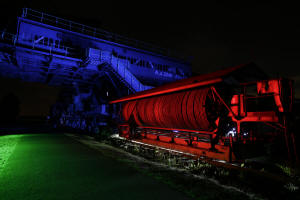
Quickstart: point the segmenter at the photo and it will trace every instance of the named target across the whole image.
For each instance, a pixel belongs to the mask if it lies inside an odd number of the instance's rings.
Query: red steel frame
[[[131,101],[137,101],[131,107],[133,113],[137,103],[144,101],[145,102],[142,108],[148,105],[143,99],[161,95],[156,99],[162,103],[169,98],[164,99],[165,95],[172,93],[178,94],[178,92],[190,90],[194,88],[210,88],[213,93],[228,111],[229,112],[228,116],[237,126],[237,138],[243,142],[247,142],[241,135],[241,124],[247,122],[261,122],[273,127],[275,123],[279,128],[283,129],[287,143],[288,152],[290,153],[290,146],[288,143],[288,137],[285,117],[283,123],[281,123],[279,117],[280,113],[289,112],[283,107],[281,88],[281,79],[274,79],[256,82],[246,83],[240,84],[244,87],[253,84],[257,84],[257,93],[264,96],[248,97],[245,93],[245,88],[242,94],[234,95],[233,96],[229,105],[224,100],[213,85],[222,82],[222,78],[216,78],[195,83],[191,83],[171,88],[166,87],[161,90],[153,89],[146,92],[142,92],[138,95],[134,95],[110,102],[113,103],[117,103]],[[224,137],[217,138],[218,142],[214,144],[212,142],[218,135],[218,127],[213,130],[196,130],[192,128],[183,128],[165,127],[164,125],[156,126],[143,126],[143,123],[139,121],[137,114],[135,112],[134,117],[136,125],[132,126],[127,123],[119,125],[120,135],[130,139],[150,144],[172,149],[189,153],[199,156],[203,156],[215,159],[225,160],[231,162],[236,159],[233,153],[233,144],[236,140],[231,133],[228,137]],[[278,110],[258,112],[247,112],[245,101],[249,98],[262,98],[267,96],[273,96]],[[133,137],[132,132],[136,131],[134,127],[136,127],[142,131],[139,137]],[[199,137],[205,135],[209,138],[210,143],[198,138],[197,133]],[[147,112],[163,112],[149,109]],[[297,158],[295,143],[294,143],[294,152],[297,160]],[[228,145],[223,144],[225,140],[229,141]],[[186,94],[180,98],[189,98]],[[187,127],[192,127],[191,123],[187,123]],[[131,114],[127,114],[127,122]],[[294,138],[293,133],[290,137]],[[266,85],[270,85],[267,89]],[[256,140],[256,138],[252,138],[252,140]],[[180,109],[186,109],[184,107]]]

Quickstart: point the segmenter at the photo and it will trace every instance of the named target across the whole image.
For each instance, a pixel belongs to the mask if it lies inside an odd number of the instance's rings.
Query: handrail
[[[0,39],[11,43],[16,44],[16,38],[17,38],[15,34],[12,34],[4,31],[0,31]]]
[[[41,12],[28,8],[23,8],[23,12],[22,17],[47,24],[52,25],[66,29],[72,31],[81,33],[95,37],[107,40],[114,42],[119,42],[126,45],[151,51],[153,52],[162,54],[167,56],[171,56],[175,52],[171,52],[168,48],[162,48],[152,44],[144,42],[138,40],[125,37],[121,35],[110,32],[107,31],[99,28],[96,28],[88,26],[68,20],[64,19],[54,16]],[[174,54],[173,56],[176,57]]]
[[[128,70],[129,62],[130,61],[125,61],[119,58],[114,56],[111,52],[107,51],[103,51],[99,50],[100,56],[99,60],[100,59],[103,63],[103,61],[109,63],[112,68],[135,90],[135,92],[143,91],[144,90],[150,89],[153,87],[145,85],[144,85]]]
[[[0,31],[0,40],[2,40],[10,43],[14,45],[21,44],[30,46],[33,49],[37,48],[41,48],[49,50],[50,54],[58,48],[53,47],[55,46],[54,44],[50,45],[49,44],[45,44],[43,40],[42,41],[41,43],[36,43],[32,40],[23,40],[25,39],[21,37],[23,36],[19,36],[19,39],[17,39],[17,35],[9,33],[4,31]],[[75,50],[74,48],[67,46],[62,46],[60,49],[63,50],[63,54],[66,56],[71,56],[71,58],[73,54],[72,54]]]
[[[115,71],[136,91],[134,92],[136,92],[145,90],[153,88],[150,86],[144,85],[128,70],[129,62],[127,59],[125,63],[124,60],[114,56],[111,52],[98,50],[100,54],[99,59],[103,62],[108,62],[114,70]],[[15,45],[20,43],[20,41],[21,41],[21,44],[24,44],[24,41],[25,40],[23,40],[18,41],[16,35],[2,31],[0,31],[0,40],[8,41],[9,42],[14,44]],[[70,49],[74,48],[64,47],[65,52],[65,56],[70,56]],[[34,49],[37,44],[34,43],[34,41],[25,41]],[[50,54],[53,50],[53,44],[52,46],[44,45],[44,42],[42,45],[46,47],[48,47]]]

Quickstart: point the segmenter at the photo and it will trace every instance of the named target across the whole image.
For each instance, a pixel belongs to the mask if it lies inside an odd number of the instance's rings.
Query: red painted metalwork
[[[244,95],[242,94],[238,95],[233,95],[231,102],[231,109],[234,114],[234,116],[246,117],[244,116],[246,116],[244,102]]]
[[[286,125],[284,113],[291,112],[293,93],[289,94],[290,88],[284,88],[284,81],[281,79],[274,79],[245,83],[241,83],[233,89],[231,85],[226,85],[224,77],[244,67],[243,65],[232,68],[205,75],[198,76],[162,86],[146,91],[141,92],[110,102],[115,103],[124,102],[122,108],[122,116],[126,124],[120,126],[120,135],[125,137],[144,142],[190,153],[200,156],[205,156],[217,159],[225,160],[230,162],[236,160],[235,153],[238,150],[235,144],[245,144],[249,143],[254,144],[261,141],[269,141],[260,135],[256,135],[252,130],[244,136],[243,130],[243,126],[249,122],[264,123],[275,129],[275,133],[265,135],[275,135],[278,131],[282,130],[287,142],[287,149],[290,153],[289,139],[287,134],[288,128]],[[253,102],[260,100],[274,106],[269,110],[249,110],[247,102],[251,100]],[[257,94],[248,94],[246,88],[253,85],[257,88]],[[227,93],[221,90],[225,88],[225,91],[232,91]],[[288,87],[291,87],[291,82],[288,82]],[[296,156],[296,151],[294,146],[294,151]],[[138,130],[140,133],[136,134]]]
[[[120,135],[126,138],[129,138],[130,134],[130,128],[128,124],[120,124],[118,127],[119,133]]]
[[[240,122],[240,123],[245,122],[271,122],[278,123],[279,121],[278,116],[277,116],[275,111],[267,111],[263,112],[247,112],[247,116],[246,116],[243,118],[238,120],[234,118],[232,118],[233,121]],[[229,116],[231,116],[230,114]]]
[[[281,97],[281,88],[282,88],[281,84],[281,80],[276,79],[276,80],[258,81],[257,84],[257,90],[258,94],[270,94],[270,93],[274,95],[275,102],[278,108],[279,112],[283,112],[284,110],[280,97]]]
[[[212,134],[216,132],[218,130],[211,131],[213,132],[203,131],[198,130],[184,129],[176,129],[172,128],[156,127],[152,127],[140,126],[140,128],[147,129],[165,130],[173,131],[184,132],[199,133],[208,134]]]
[[[126,102],[124,105],[122,114],[125,121],[129,120],[130,116],[133,116],[138,126],[141,127],[149,126],[152,127],[160,127],[164,128],[177,130],[178,129],[183,129],[199,131],[206,131],[206,133],[213,132],[217,128],[216,122],[217,118],[210,118],[208,115],[209,112],[213,112],[209,107],[205,107],[205,106],[209,100],[211,104],[217,103],[210,97],[211,92],[211,88],[199,88],[191,90],[186,91],[182,91],[175,93],[167,94],[163,96],[156,96],[144,99]]]
[[[112,101],[109,103],[117,103],[134,100],[153,96],[158,95],[175,92],[198,87],[202,86],[209,85],[221,82],[222,81],[223,80],[220,78],[209,80],[198,82],[196,79],[194,83],[191,83],[186,85],[182,84],[175,87],[171,87],[161,86],[160,90],[157,90],[157,88],[155,88],[145,91],[139,92],[138,95],[130,95],[127,97],[122,98],[117,100]],[[171,83],[170,86],[172,86]]]
[[[143,139],[135,139],[133,140],[153,145],[175,150],[195,155],[199,157],[213,158],[219,160],[223,160],[228,161],[232,160],[232,161],[236,160],[234,154],[230,154],[230,147],[228,146],[217,145],[216,148],[220,150],[218,151],[213,151],[207,150],[207,143],[202,142],[199,142],[193,146],[182,145],[175,143],[169,143],[151,139],[145,138],[141,138]]]

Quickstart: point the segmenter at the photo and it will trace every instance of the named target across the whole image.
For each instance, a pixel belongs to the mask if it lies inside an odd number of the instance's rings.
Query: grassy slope
[[[32,199],[109,199],[188,199],[186,195],[171,188],[166,184],[164,184],[142,173],[124,163],[101,155],[101,153],[93,150],[72,140],[66,136],[45,134],[27,135],[21,137],[0,175],[0,195],[1,199],[23,199],[21,200]]]
[[[16,146],[19,140],[22,136],[23,135],[9,135],[5,136],[0,136],[0,174],[1,176],[1,171],[4,169],[7,162],[7,161],[11,155],[13,153]]]

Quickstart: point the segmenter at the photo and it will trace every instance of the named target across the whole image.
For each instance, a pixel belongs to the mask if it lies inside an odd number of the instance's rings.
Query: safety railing
[[[153,87],[144,85],[128,70],[128,68],[130,64],[128,60],[124,60],[116,57],[112,55],[112,53],[108,51],[100,51],[102,50],[93,49],[94,52],[93,52],[92,56],[101,62],[105,62],[109,63],[114,70],[114,71],[118,73],[121,78],[129,84],[135,91],[136,92],[150,89]],[[0,33],[0,40],[10,43],[15,45],[20,43],[17,40],[17,39],[16,35],[12,34],[3,31],[1,32]],[[19,38],[21,42],[21,44],[23,44],[27,42],[29,46],[33,49],[37,47],[47,47],[46,50],[49,50],[50,55],[51,54],[53,50],[53,45],[49,46],[49,44],[41,43],[36,43],[32,40],[23,40]],[[70,56],[70,53],[73,48],[64,47],[64,52],[65,56]]]
[[[28,8],[23,8],[23,12],[22,17],[43,23],[51,25],[72,31],[103,39],[118,43],[150,51],[168,56],[172,56],[170,50],[166,48],[162,48],[148,43],[133,39],[122,36],[121,35],[106,31],[105,30],[88,26],[68,20],[57,17],[41,12]]]
[[[110,64],[114,71],[118,73],[121,78],[127,82],[135,91],[136,92],[145,90],[153,88],[151,86],[143,85],[128,69],[130,64],[129,61],[118,58],[112,55],[112,53],[107,51],[102,51],[98,50],[99,52],[100,57],[98,58],[102,61],[100,62],[106,62]]]
[[[16,35],[3,31],[0,31],[0,40],[11,44],[16,44],[17,40],[17,39]]]
[[[47,43],[45,40],[41,40],[38,42],[36,42],[32,39],[25,38],[23,35],[19,35],[19,39],[17,36],[17,35],[9,33],[4,31],[0,31],[0,41],[14,45],[24,45],[28,46],[32,49],[42,49],[45,51],[49,52],[49,54],[52,54],[53,52],[58,53],[62,55],[72,57],[76,57],[76,50],[77,49],[66,46],[58,46],[56,47],[54,43],[50,44],[49,41]]]

